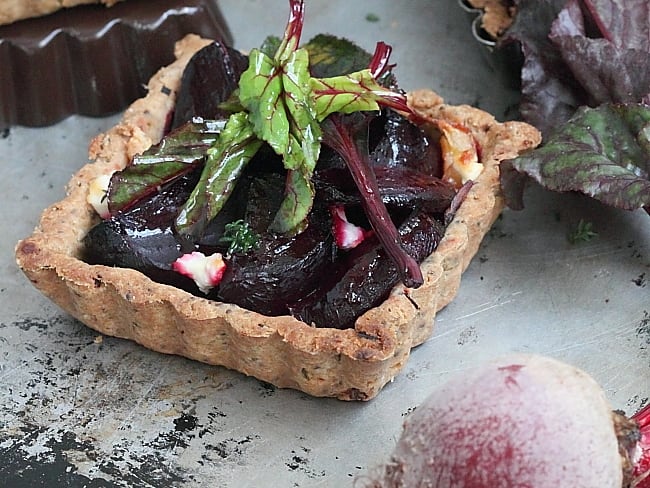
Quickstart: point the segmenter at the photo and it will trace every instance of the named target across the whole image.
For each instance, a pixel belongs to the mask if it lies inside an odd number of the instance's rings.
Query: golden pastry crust
[[[450,302],[456,294],[462,274],[503,205],[498,179],[499,160],[516,156],[521,151],[536,146],[540,141],[539,133],[529,125],[517,122],[497,123],[491,115],[470,106],[446,106],[440,97],[427,90],[410,93],[410,103],[418,111],[468,126],[481,146],[482,161],[485,167],[449,227],[438,249],[422,263],[424,283],[418,290],[396,285],[387,300],[358,319],[354,329],[314,328],[289,316],[269,317],[233,305],[200,298],[170,286],[158,284],[134,270],[86,264],[78,259],[84,235],[99,219],[86,200],[88,185],[95,177],[124,166],[132,155],[145,149],[162,137],[164,120],[173,107],[182,72],[191,55],[209,42],[196,36],[189,36],[177,44],[175,63],[159,71],[150,81],[148,95],[126,110],[122,122],[92,142],[90,153],[94,162],[83,167],[70,181],[66,198],[46,209],[33,235],[19,242],[16,248],[17,263],[35,286],[66,311],[92,328],[104,334],[133,340],[151,349],[233,369],[280,387],[298,389],[315,396],[334,397],[346,400],[368,400],[397,375],[408,359],[411,348],[425,341],[432,332],[436,312]]]
[[[496,41],[513,23],[516,12],[516,7],[509,5],[512,3],[502,0],[468,0],[470,5],[475,8],[483,10],[481,22],[481,27]]]
[[[4,0],[0,9],[0,25],[9,24],[19,20],[47,15],[62,9],[84,4],[96,4],[100,3],[109,7],[122,0]]]

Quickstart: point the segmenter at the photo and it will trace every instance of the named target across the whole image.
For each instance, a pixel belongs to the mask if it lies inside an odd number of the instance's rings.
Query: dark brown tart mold
[[[70,181],[65,198],[45,210],[33,234],[16,245],[17,264],[41,292],[81,322],[103,334],[129,339],[158,352],[182,356],[206,363],[223,366],[283,388],[293,388],[315,396],[334,397],[345,400],[370,400],[401,371],[408,359],[411,349],[431,337],[436,313],[453,299],[460,285],[462,274],[477,250],[483,237],[504,206],[499,183],[499,162],[537,145],[541,138],[535,128],[520,122],[499,123],[488,113],[469,106],[449,106],[434,92],[423,90],[410,93],[409,100],[414,109],[430,116],[461,124],[470,129],[480,146],[484,169],[448,227],[438,249],[421,264],[425,282],[416,290],[397,285],[382,304],[363,314],[351,329],[316,328],[289,316],[268,317],[230,304],[207,300],[173,287],[156,283],[135,270],[87,264],[79,259],[84,235],[99,219],[86,200],[89,184],[94,178],[125,166],[133,155],[144,150],[162,137],[166,117],[174,107],[174,99],[184,67],[192,54],[209,42],[196,36],[189,36],[177,44],[175,62],[159,71],[149,82],[147,95],[130,106],[117,126],[94,139],[90,146],[91,163],[84,166]]]
[[[109,8],[99,4],[78,6],[64,9],[50,15],[24,20],[0,27],[0,131],[14,125],[34,127],[50,125],[74,114],[89,116],[103,116],[119,112],[135,100],[145,95],[145,84],[159,68],[173,62],[174,44],[188,34],[193,33],[229,43],[231,35],[216,3],[211,0],[129,0],[114,5]]]

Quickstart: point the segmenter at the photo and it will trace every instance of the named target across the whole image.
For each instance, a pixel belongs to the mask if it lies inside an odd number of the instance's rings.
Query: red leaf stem
[[[637,423],[639,430],[640,437],[637,443],[637,447],[638,457],[633,460],[634,464],[633,480],[631,486],[634,488],[650,488],[650,403],[643,408],[630,418]]]
[[[353,137],[351,128],[347,126],[339,114],[332,114],[323,123],[323,142],[339,153],[343,158],[362,197],[362,205],[366,215],[376,235],[386,252],[395,264],[401,280],[407,287],[416,288],[423,284],[423,276],[418,262],[404,250],[399,233],[394,225],[386,208],[381,199],[379,187],[374,173],[369,162],[367,150],[363,151],[358,149],[357,144],[364,137]],[[367,120],[364,120],[356,127],[357,131],[362,124],[367,132]]]
[[[376,45],[375,51],[368,67],[371,71],[371,75],[376,79],[380,78],[384,74],[396,65],[388,63],[393,47],[379,40]]]
[[[304,23],[304,15],[305,9],[304,0],[289,0],[290,12],[282,42],[279,48],[278,48],[276,56],[283,56],[288,54],[285,50],[294,51],[298,47]]]

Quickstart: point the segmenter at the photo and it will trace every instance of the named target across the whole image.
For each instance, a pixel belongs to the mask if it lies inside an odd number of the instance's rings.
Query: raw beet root
[[[628,466],[624,476],[624,459],[630,457],[639,436],[638,425],[612,410],[603,391],[595,381],[584,372],[556,360],[540,356],[519,354],[508,356],[459,375],[435,391],[407,418],[402,435],[380,478],[365,486],[378,487],[486,488],[505,487],[556,488],[618,488],[629,486],[631,471]],[[617,434],[629,441],[620,451]]]

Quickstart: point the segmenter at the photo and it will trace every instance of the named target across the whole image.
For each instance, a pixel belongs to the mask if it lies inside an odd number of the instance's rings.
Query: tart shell
[[[123,0],[44,0],[36,1],[14,0],[5,0],[0,13],[0,25],[9,24],[19,20],[47,15],[62,9],[88,4],[102,4],[109,7]]]
[[[99,219],[86,200],[89,183],[96,177],[124,167],[133,156],[161,139],[167,118],[172,111],[183,70],[192,55],[211,41],[190,34],[176,45],[176,61],[158,72],[148,83],[148,95],[136,101],[126,110],[120,124],[91,141],[90,156],[93,162],[84,166],[70,181],[65,198],[45,210],[33,234],[16,245],[17,263],[36,288],[67,312],[88,326],[106,335],[130,339],[150,349],[236,370],[283,388],[293,388],[315,396],[334,397],[344,400],[370,400],[405,367],[412,348],[424,342],[432,333],[436,313],[453,299],[460,285],[461,275],[476,252],[483,237],[504,206],[499,184],[499,162],[539,144],[541,137],[535,128],[520,122],[499,123],[488,113],[472,107],[446,105],[438,95],[426,89],[410,93],[409,100],[413,108],[430,116],[462,124],[471,130],[481,149],[481,160],[485,168],[457,212],[437,250],[421,264],[425,283],[415,290],[398,285],[381,305],[368,311],[357,320],[354,329],[316,328],[289,316],[269,317],[230,304],[207,300],[173,287],[156,283],[136,270],[87,264],[79,259],[83,237]]]

